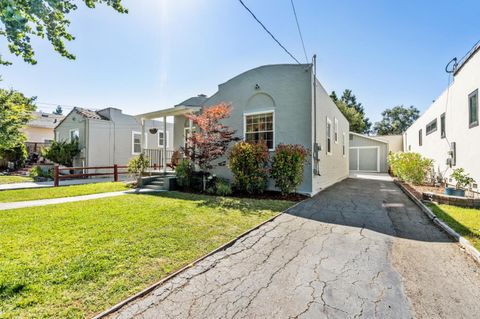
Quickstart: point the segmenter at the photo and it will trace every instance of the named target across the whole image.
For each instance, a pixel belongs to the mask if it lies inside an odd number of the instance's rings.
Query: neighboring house
[[[479,145],[480,137],[479,114],[480,64],[480,42],[464,57],[454,69],[453,82],[410,128],[404,133],[404,141],[405,151],[417,152],[428,158],[433,159],[436,172],[448,178],[454,168],[464,168],[476,181],[480,183],[480,149]]]
[[[231,103],[233,109],[230,118],[224,120],[224,124],[236,130],[237,138],[254,141],[265,140],[272,155],[277,144],[301,144],[311,152],[305,167],[303,181],[299,188],[299,192],[312,195],[331,185],[348,177],[349,124],[315,76],[313,64],[284,64],[262,66],[245,72],[219,85],[217,92],[209,98],[203,95],[189,99],[172,108],[138,115],[138,120],[174,117],[174,145],[176,149],[184,145],[186,137],[194,128],[186,115],[199,111],[203,107],[214,105],[221,102]],[[213,173],[226,178],[233,178],[227,166],[222,166],[215,169]],[[269,189],[275,188],[271,181]]]
[[[54,128],[63,120],[64,116],[40,112],[34,112],[32,120],[29,121],[23,131],[24,131],[27,139],[25,144],[29,153],[38,152],[44,147],[49,145],[54,139]]]
[[[96,111],[75,107],[55,129],[55,140],[60,141],[70,141],[75,138],[79,139],[80,155],[75,159],[74,166],[110,166],[116,164],[126,166],[131,158],[143,152],[157,154],[165,148],[171,152],[173,143],[173,123],[167,123],[166,135],[163,131],[164,126],[162,122],[156,121],[145,121],[143,124],[130,115],[123,114],[121,110],[113,108]]]

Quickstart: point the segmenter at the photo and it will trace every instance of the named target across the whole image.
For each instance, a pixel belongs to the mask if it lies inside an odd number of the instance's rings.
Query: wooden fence
[[[57,187],[59,186],[61,180],[76,179],[82,179],[90,177],[113,176],[114,181],[117,182],[119,181],[119,175],[128,174],[126,170],[129,166],[123,166],[117,165],[109,166],[87,167],[60,167],[57,163],[54,166],[54,186]],[[158,170],[161,168],[155,164],[152,166],[147,167],[149,168],[153,168],[154,171]],[[104,170],[104,172],[86,173],[90,170]],[[74,172],[70,174],[60,174],[65,171]],[[76,172],[81,171],[81,174]]]

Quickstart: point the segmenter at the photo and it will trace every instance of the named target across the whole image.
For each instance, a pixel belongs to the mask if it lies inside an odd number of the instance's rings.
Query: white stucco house
[[[123,114],[121,110],[114,108],[108,108],[97,111],[76,107],[55,127],[55,141],[70,141],[75,138],[79,140],[80,153],[74,162],[74,166],[88,166],[93,167],[119,165],[127,165],[131,158],[143,152],[150,156],[151,164],[161,165],[162,156],[157,155],[163,151],[171,152],[173,148],[173,124],[158,121],[148,120],[140,123],[134,116]]]
[[[349,171],[349,123],[331,99],[316,77],[314,64],[282,64],[261,66],[242,73],[219,85],[216,93],[209,97],[202,95],[191,98],[173,107],[135,116],[141,122],[154,119],[161,119],[165,122],[169,118],[173,119],[173,147],[177,149],[183,146],[188,135],[195,128],[185,115],[197,112],[203,108],[223,102],[230,103],[233,108],[230,118],[224,120],[224,124],[236,130],[237,138],[254,141],[265,140],[272,154],[279,143],[300,144],[310,151],[310,156],[304,170],[303,182],[299,188],[299,192],[312,195],[331,185],[348,177]],[[217,167],[213,173],[226,178],[233,178],[227,166]],[[274,184],[270,183],[269,188],[273,190]]]
[[[447,179],[454,168],[464,168],[476,181],[480,183],[480,153],[479,98],[480,76],[480,41],[463,59],[456,64],[453,71],[453,82],[430,106],[424,113],[404,134],[404,143],[405,151],[417,152],[426,157],[434,160],[435,170]],[[478,184],[474,183],[473,187],[478,189]]]

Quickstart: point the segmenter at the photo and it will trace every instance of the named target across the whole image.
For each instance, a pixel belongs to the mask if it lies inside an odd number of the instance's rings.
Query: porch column
[[[163,125],[164,123],[163,132],[163,138],[164,136],[163,145],[163,160],[164,160],[163,164],[164,174],[166,174],[167,162],[167,140],[167,121],[166,123],[167,118],[165,115],[163,118]]]
[[[143,117],[141,120],[142,129],[141,132],[141,151],[143,154],[143,150],[146,148],[145,129],[145,120]]]

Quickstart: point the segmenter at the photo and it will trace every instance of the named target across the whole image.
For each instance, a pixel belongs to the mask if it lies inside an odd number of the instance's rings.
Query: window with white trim
[[[342,138],[342,153],[343,157],[346,157],[346,135],[347,134],[343,133]]]
[[[69,141],[71,142],[75,140],[78,140],[80,136],[79,135],[79,130],[77,129],[73,129],[69,131]]]
[[[264,141],[269,149],[270,150],[274,150],[274,112],[265,112],[267,113],[244,114],[245,126],[245,140],[257,142]]]
[[[141,153],[141,139],[142,135],[141,132],[138,132],[132,131],[132,153],[133,155],[137,155]]]
[[[337,118],[335,118],[334,121],[334,139],[335,143],[338,143],[338,129],[339,123]]]
[[[166,147],[169,147],[169,138],[168,131],[165,132],[165,136],[163,131],[159,131],[158,134],[158,146],[160,147],[164,147],[165,144],[163,143],[166,143]]]
[[[331,155],[332,153],[332,124],[331,120],[327,118],[326,131],[326,148],[327,154]]]
[[[478,89],[468,95],[469,109],[469,128],[471,128],[479,125],[479,120],[478,99]]]

